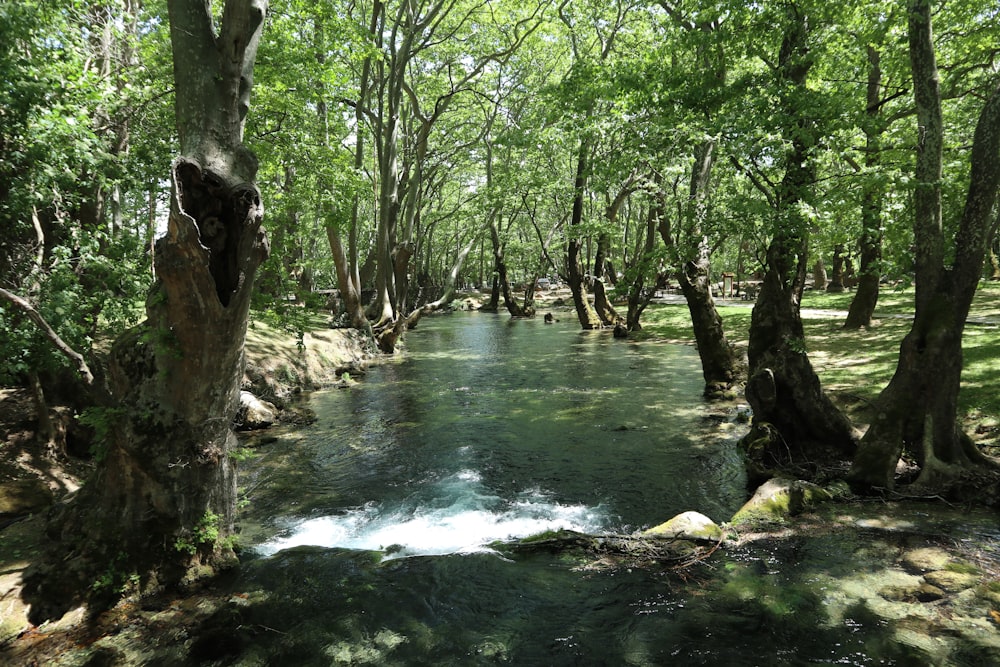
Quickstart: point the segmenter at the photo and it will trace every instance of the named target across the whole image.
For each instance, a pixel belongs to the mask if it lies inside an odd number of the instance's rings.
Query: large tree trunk
[[[257,160],[242,144],[243,123],[249,104],[253,65],[267,1],[227,2],[218,35],[214,33],[212,16],[202,0],[170,0],[169,6],[181,155],[170,172],[174,193],[166,235],[155,244],[157,280],[147,297],[147,321],[116,340],[110,357],[109,382],[115,405],[107,410],[108,432],[103,460],[95,475],[69,504],[51,517],[47,530],[53,542],[47,558],[29,574],[24,593],[31,600],[33,620],[56,617],[81,597],[115,596],[126,585],[157,586],[176,584],[198,568],[214,568],[231,562],[236,493],[235,467],[229,455],[237,444],[230,426],[237,408],[249,305],[255,271],[269,250],[261,225],[264,209],[255,183]]]
[[[912,328],[902,343],[896,373],[877,401],[876,417],[862,441],[850,473],[851,480],[861,489],[894,488],[896,463],[906,451],[921,467],[919,484],[945,494],[971,467],[988,462],[959,426],[957,409],[962,363],[962,337],[965,321],[980,277],[1000,176],[1000,86],[994,86],[979,118],[973,139],[970,182],[965,207],[955,239],[954,261],[947,267],[941,208],[942,195],[943,118],[931,29],[931,3],[927,0],[913,0],[909,15],[910,56],[920,137],[917,144],[916,183],[914,198],[914,232],[916,247],[916,305]]]
[[[767,423],[781,435],[771,442],[776,446],[768,453],[777,460],[821,448],[853,454],[856,440],[851,424],[825,394],[806,354],[804,334],[799,309],[807,271],[808,243],[808,224],[799,208],[814,182],[814,166],[810,157],[813,129],[794,99],[784,97],[781,102],[783,116],[793,120],[793,125],[782,128],[791,147],[784,160],[785,174],[775,193],[776,223],[766,257],[766,270],[761,290],[752,314],[748,353],[750,378],[746,390],[747,399],[753,409],[756,430],[764,429]],[[808,25],[806,17],[790,7],[788,25],[784,34],[777,72],[790,89],[804,90],[810,63],[807,46]],[[746,442],[756,437],[758,433],[751,433]]]

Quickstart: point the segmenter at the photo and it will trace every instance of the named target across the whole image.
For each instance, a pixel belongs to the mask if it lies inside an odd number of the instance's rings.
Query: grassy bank
[[[842,325],[854,293],[831,294],[809,291],[804,294],[802,308],[808,354],[825,388],[858,425],[867,423],[869,408],[895,372],[900,342],[910,328],[914,294],[912,288],[901,290],[884,289],[875,314],[876,324],[868,330],[846,331]],[[1000,376],[1000,283],[984,283],[977,292],[964,335],[965,368],[963,372],[959,411],[968,431],[983,444],[1000,453],[997,441],[1000,434],[1000,394],[993,385]],[[644,314],[641,336],[687,343],[693,342],[687,306],[654,304]],[[747,348],[752,304],[720,300],[719,308],[728,338],[741,349]]]

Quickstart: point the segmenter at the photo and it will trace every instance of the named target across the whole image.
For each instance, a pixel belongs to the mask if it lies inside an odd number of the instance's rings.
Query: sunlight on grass
[[[834,294],[808,291],[803,295],[802,308],[811,311],[839,311],[836,317],[826,313],[808,313],[802,317],[809,357],[825,388],[835,400],[857,420],[864,421],[865,413],[891,378],[897,363],[900,343],[910,328],[914,299],[914,288],[899,289],[883,286],[876,311],[876,322],[870,329],[856,331],[844,330],[843,322],[854,296],[853,292]],[[1000,376],[1000,283],[981,283],[973,303],[963,342],[965,363],[959,400],[959,414],[975,424],[1000,423],[1000,394],[993,385]],[[636,339],[661,340],[685,344],[694,344],[688,309],[684,304],[654,305],[648,308],[643,317],[643,331],[636,335]],[[748,342],[752,304],[719,306],[727,338],[744,352]]]

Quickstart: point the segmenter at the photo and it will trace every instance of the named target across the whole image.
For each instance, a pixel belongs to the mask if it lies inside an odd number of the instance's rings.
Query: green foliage
[[[120,594],[137,589],[140,583],[140,576],[134,571],[128,571],[126,564],[129,560],[124,552],[119,552],[104,571],[92,582],[90,588],[92,593],[100,595]]]
[[[120,424],[125,415],[125,410],[121,408],[97,406],[87,407],[76,419],[83,425],[91,428],[94,432],[94,438],[90,453],[98,463],[106,456],[112,432],[121,425]]]
[[[245,462],[255,457],[255,452],[251,447],[238,447],[230,452],[229,455],[230,459],[236,462]]]
[[[201,547],[215,547],[220,538],[220,516],[210,511],[206,512],[192,529],[186,530],[174,540],[174,549],[185,554],[194,555]],[[228,542],[229,547],[233,545]]]

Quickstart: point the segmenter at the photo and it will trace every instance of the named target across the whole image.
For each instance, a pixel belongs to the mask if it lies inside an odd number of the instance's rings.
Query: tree
[[[255,179],[258,162],[242,142],[251,93],[253,67],[267,6],[266,0],[228,0],[218,21],[201,0],[169,0],[168,6],[174,66],[175,110],[181,152],[171,167],[173,190],[167,234],[156,243],[156,276],[146,303],[147,321],[115,341],[109,362],[110,392],[114,403],[105,410],[103,458],[95,474],[75,498],[50,517],[47,531],[53,542],[44,560],[27,575],[25,590],[35,620],[55,617],[86,595],[97,601],[112,597],[131,584],[149,587],[176,584],[200,567],[218,568],[233,560],[232,536],[236,496],[235,467],[230,455],[237,444],[230,426],[237,408],[249,304],[255,271],[269,250],[261,225],[264,210]]]
[[[919,486],[951,492],[970,469],[994,466],[961,429],[956,416],[962,366],[962,335],[971,302],[980,278],[1000,182],[1000,87],[993,76],[984,93],[985,100],[976,123],[969,160],[970,172],[964,208],[952,239],[946,237],[942,206],[944,183],[943,160],[945,130],[938,68],[933,38],[930,0],[913,0],[909,7],[908,34],[917,127],[913,230],[915,245],[916,304],[912,328],[902,342],[896,372],[879,397],[874,420],[862,440],[849,476],[860,489],[892,489],[895,483],[895,469],[901,455],[911,456],[920,468]]]
[[[718,141],[710,126],[715,120],[720,91],[725,90],[727,83],[727,61],[721,19],[691,19],[672,3],[661,1],[660,5],[693,44],[691,57],[695,64],[693,78],[697,83],[689,96],[700,103],[699,108],[688,110],[704,117],[702,135],[708,135],[695,143],[687,197],[678,216],[676,233],[672,234],[666,218],[661,222],[661,235],[674,256],[677,278],[688,307],[701,361],[707,397],[722,398],[731,395],[731,389],[745,374],[744,362],[725,336],[722,319],[715,306],[711,288],[711,250],[706,228],[709,216],[709,192]]]
[[[814,153],[818,142],[817,107],[807,88],[808,75],[815,58],[810,49],[810,19],[804,7],[790,3],[782,9],[783,32],[778,55],[773,66],[779,108],[780,130],[786,147],[782,156],[783,177],[768,197],[773,204],[774,225],[766,256],[766,272],[752,316],[748,351],[749,373],[746,396],[754,412],[754,430],[743,440],[747,444],[763,441],[772,443],[769,453],[778,459],[786,454],[784,442],[800,450],[825,449],[851,454],[856,446],[856,437],[849,421],[830,401],[808,359],[799,307],[807,271],[809,221],[806,213],[815,181]]]

